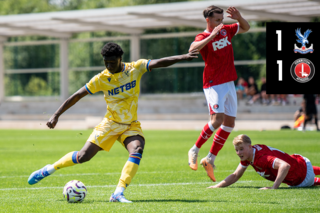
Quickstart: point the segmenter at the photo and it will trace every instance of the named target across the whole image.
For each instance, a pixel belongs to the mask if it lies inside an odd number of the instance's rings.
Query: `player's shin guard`
[[[214,128],[211,123],[211,121],[209,121],[204,127],[198,139],[195,144],[198,148],[202,148],[201,147],[212,135],[215,129]]]
[[[233,128],[222,125],[221,125],[217,132],[216,133],[214,137],[213,143],[211,148],[209,152],[216,156],[217,156],[218,152],[221,150],[224,145],[225,142],[233,129]]]
[[[131,182],[132,179],[135,175],[138,169],[140,163],[141,157],[142,159],[142,154],[138,153],[134,153],[129,155],[129,158],[124,167],[122,171],[120,179],[117,187],[122,187],[126,188]]]
[[[76,164],[79,164],[78,155],[79,152],[78,151],[75,151],[71,152],[67,154],[59,160],[53,164],[55,170],[56,170],[66,167],[72,166]]]
[[[320,185],[320,178],[316,177],[314,179],[314,186],[319,185]]]
[[[313,165],[314,174],[316,175],[320,175],[320,167],[314,166]]]

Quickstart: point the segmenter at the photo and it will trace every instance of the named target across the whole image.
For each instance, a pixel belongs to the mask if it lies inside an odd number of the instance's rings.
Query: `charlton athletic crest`
[[[303,58],[295,60],[291,66],[290,73],[291,71],[291,77],[292,75],[293,79],[300,83],[305,83],[309,81],[314,77],[315,73],[315,68],[313,64],[310,60]]]
[[[313,53],[314,49],[313,48],[313,44],[312,44],[308,47],[306,47],[306,44],[310,44],[309,43],[308,39],[307,39],[309,35],[312,31],[309,28],[302,36],[301,31],[301,29],[298,29],[294,32],[296,32],[296,36],[298,37],[297,42],[303,45],[302,46],[300,49],[295,43],[294,46],[294,52],[297,53],[305,54],[309,53]]]
[[[227,33],[225,29],[221,29],[223,30],[220,30],[220,32],[222,36],[226,36]]]

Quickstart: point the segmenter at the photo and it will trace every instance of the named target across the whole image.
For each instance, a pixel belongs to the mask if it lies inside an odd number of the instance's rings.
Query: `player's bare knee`
[[[78,157],[78,159],[79,163],[83,163],[89,161],[92,157],[90,153],[86,152],[81,152],[80,150]]]
[[[138,153],[143,154],[143,147],[138,145],[138,147],[137,145],[134,149],[134,153]]]
[[[136,140],[134,141],[127,146],[127,148],[128,152],[132,154],[133,153],[138,153],[142,154],[143,152],[144,147],[144,143],[138,140]]]
[[[232,124],[227,126],[228,127],[234,128],[235,126],[235,124]]]
[[[235,122],[223,122],[223,125],[227,127],[234,128],[235,126]]]
[[[211,119],[212,126],[216,129],[217,128],[223,123],[223,117],[219,116],[217,116],[213,119]]]

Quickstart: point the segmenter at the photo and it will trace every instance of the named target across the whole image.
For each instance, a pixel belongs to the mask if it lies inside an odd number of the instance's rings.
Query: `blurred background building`
[[[233,44],[235,63],[238,75],[244,79],[243,92],[239,97],[238,118],[236,129],[278,129],[285,124],[293,126],[293,114],[300,106],[302,99],[300,95],[279,96],[269,96],[264,103],[263,98],[245,92],[246,83],[251,76],[254,80],[259,91],[264,82],[263,78],[266,74],[266,22],[274,21],[295,22],[316,22],[320,20],[320,2],[304,0],[284,0],[204,1],[149,1],[143,0],[135,1],[67,0],[33,1],[18,0],[21,2],[3,1],[0,12],[0,128],[45,128],[45,122],[64,100],[84,85],[96,74],[103,70],[104,66],[100,51],[104,44],[110,41],[118,43],[124,51],[123,61],[128,62],[141,58],[152,59],[187,53],[190,45],[196,35],[204,30],[207,25],[201,13],[208,5],[215,5],[225,9],[234,5],[251,24],[250,32],[233,37]],[[177,64],[165,69],[158,69],[144,75],[141,84],[141,94],[138,112],[144,128],[202,129],[203,120],[208,120],[208,111],[202,89],[202,76],[204,63],[201,56],[196,60]],[[61,117],[60,128],[91,128],[98,124],[107,109],[101,92],[92,96],[87,96]],[[224,23],[227,24],[235,22],[225,14]]]

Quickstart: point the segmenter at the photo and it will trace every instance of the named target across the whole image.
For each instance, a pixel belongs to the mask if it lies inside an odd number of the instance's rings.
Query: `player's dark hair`
[[[215,16],[214,15],[214,13],[221,14],[223,13],[223,9],[219,8],[219,7],[212,5],[208,7],[203,11],[203,14],[204,18],[211,17]]]
[[[101,51],[101,55],[104,57],[108,57],[112,56],[121,57],[123,54],[124,53],[122,49],[119,45],[115,43],[110,42],[106,44],[105,44]]]

